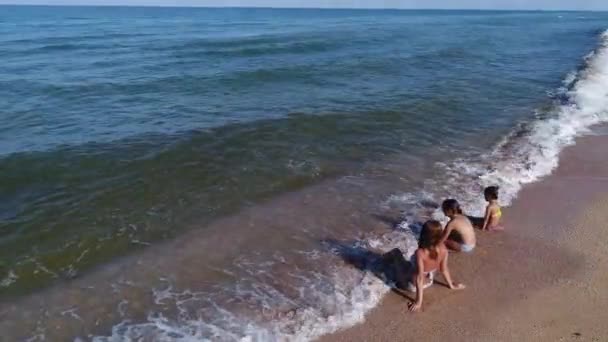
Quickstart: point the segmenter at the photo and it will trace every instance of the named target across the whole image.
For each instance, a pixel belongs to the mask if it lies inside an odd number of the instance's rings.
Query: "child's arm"
[[[409,310],[412,312],[419,311],[422,306],[425,276],[424,278],[424,266],[422,258],[418,250],[416,253],[417,266],[416,277],[416,301],[410,305]]]
[[[448,265],[448,254],[450,254],[446,252],[444,257],[440,264],[440,272],[441,270],[443,276],[448,284],[449,288],[451,289],[458,290],[463,289],[466,287],[462,284],[452,282],[451,276]]]
[[[490,206],[489,204],[486,208],[484,220],[484,223],[482,227],[482,230],[486,230],[490,220],[491,215],[491,211]]]
[[[453,231],[453,226],[451,220],[446,226],[443,232],[443,235],[441,239],[441,244],[445,243],[451,233],[452,229]]]

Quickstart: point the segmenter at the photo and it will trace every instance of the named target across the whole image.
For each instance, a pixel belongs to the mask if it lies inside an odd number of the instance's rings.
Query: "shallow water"
[[[478,193],[483,185],[499,184],[506,205],[523,185],[548,173],[556,165],[558,152],[591,125],[608,119],[606,13],[466,12],[303,10],[1,7],[0,18],[0,152],[0,254],[1,328],[15,338],[126,340],[130,339],[213,340],[306,340],[361,319],[388,288],[373,272],[374,253],[396,246],[410,252],[415,245],[416,220],[432,215],[433,203],[448,195],[457,195],[471,213],[483,208]],[[26,322],[19,317],[38,317]]]

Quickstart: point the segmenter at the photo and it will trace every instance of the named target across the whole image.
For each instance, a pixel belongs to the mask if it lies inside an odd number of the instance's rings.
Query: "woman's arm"
[[[417,265],[416,274],[415,282],[416,280],[416,301],[410,305],[409,311],[413,312],[418,311],[422,308],[424,285],[424,266],[422,258],[418,250],[417,249],[416,254]]]
[[[452,289],[458,290],[459,289],[463,289],[466,287],[462,284],[452,282],[451,276],[448,265],[448,254],[450,254],[446,251],[443,259],[440,264],[440,270],[443,276],[448,284],[449,288]]]

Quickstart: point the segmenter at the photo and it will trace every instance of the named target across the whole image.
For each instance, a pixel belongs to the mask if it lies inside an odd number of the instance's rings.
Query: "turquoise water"
[[[53,285],[62,284],[145,250],[164,251],[166,242],[207,229],[215,220],[256,208],[287,194],[294,194],[334,181],[355,178],[362,182],[381,179],[389,190],[365,190],[379,195],[421,193],[430,179],[437,182],[452,176],[433,163],[470,159],[516,143],[539,120],[552,118],[556,107],[572,100],[560,89],[571,72],[586,68],[583,57],[598,47],[599,37],[608,26],[607,13],[557,12],[408,11],[55,7],[1,6],[0,11],[0,273],[0,297],[10,300],[29,297]],[[293,235],[305,234],[297,222],[281,228]],[[276,246],[258,239],[252,248],[275,251]]]

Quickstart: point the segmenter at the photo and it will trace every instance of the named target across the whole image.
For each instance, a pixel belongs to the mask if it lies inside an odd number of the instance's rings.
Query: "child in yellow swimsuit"
[[[485,214],[482,230],[495,231],[504,229],[500,222],[502,214],[501,208],[498,202],[498,192],[499,188],[496,186],[491,186],[484,189],[484,195],[485,199],[488,203]]]

